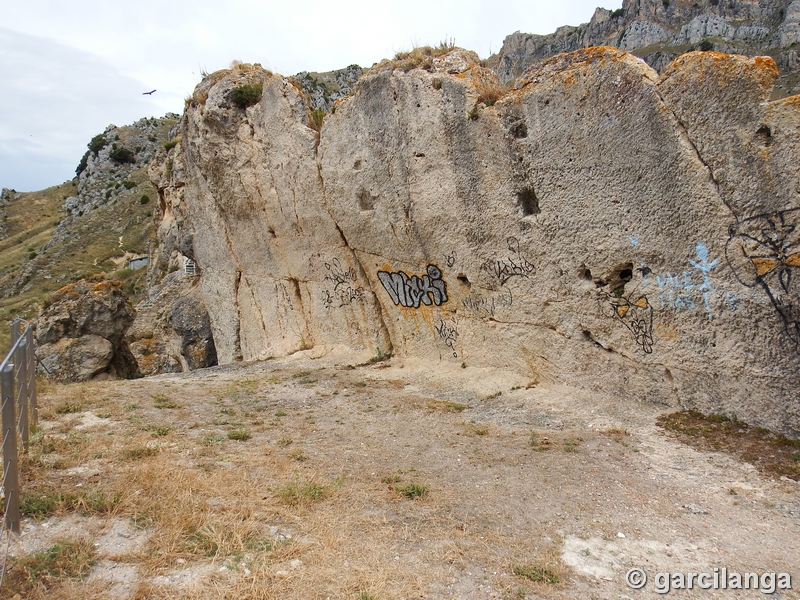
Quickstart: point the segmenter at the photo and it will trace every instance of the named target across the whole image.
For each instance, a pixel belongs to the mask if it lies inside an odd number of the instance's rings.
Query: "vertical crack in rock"
[[[289,277],[287,281],[291,286],[292,293],[299,306],[302,320],[300,324],[301,350],[307,350],[313,348],[315,344],[309,325],[310,320],[303,301],[298,278]]]
[[[719,197],[725,206],[738,222],[738,216],[722,191],[712,168],[703,158],[697,146],[689,134],[687,128],[675,112],[664,99],[655,86],[651,89],[676,123],[681,137],[690,145],[699,161],[707,170],[710,179],[713,183]]]
[[[234,293],[234,297],[236,300],[237,324],[235,336],[235,350],[234,355],[236,360],[242,360],[241,335],[241,326],[242,320],[241,305],[238,299],[242,273],[241,269],[236,271],[236,276]],[[226,238],[227,236],[227,230],[226,232]]]
[[[252,301],[254,307],[259,319],[260,324],[265,335],[268,338],[269,335],[261,308],[260,304],[258,302],[254,292],[254,287],[248,278],[245,275],[245,281],[248,287]],[[237,284],[237,300],[238,298],[238,282]],[[242,276],[241,272],[239,274],[239,280]],[[241,322],[241,316],[240,318],[240,324]]]
[[[353,258],[359,269],[359,279],[365,282],[369,289],[375,299],[372,304],[376,309],[377,315],[380,321],[380,326],[388,344],[384,354],[390,354],[394,352],[392,340],[382,306],[375,293],[371,285],[370,279],[367,277],[365,268],[358,254],[350,245],[347,240],[346,236],[331,212],[319,161],[317,153],[315,153],[315,162],[317,169],[317,175],[321,187],[324,205],[338,233],[345,248],[349,251]]]

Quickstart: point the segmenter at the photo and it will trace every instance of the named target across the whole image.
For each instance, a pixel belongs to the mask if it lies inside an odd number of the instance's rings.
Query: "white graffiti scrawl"
[[[414,275],[410,276],[403,271],[395,272],[379,271],[377,275],[395,305],[401,305],[407,307],[419,308],[420,303],[429,306],[433,304],[439,306],[448,301],[446,284],[442,278],[442,272],[438,266],[429,263],[426,269],[426,274],[421,276]]]

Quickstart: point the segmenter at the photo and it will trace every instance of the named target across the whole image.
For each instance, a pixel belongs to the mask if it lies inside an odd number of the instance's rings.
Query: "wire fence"
[[[20,511],[19,460],[21,448],[23,454],[28,450],[30,429],[36,427],[38,420],[36,393],[36,372],[33,331],[30,323],[20,319],[15,319],[11,326],[11,349],[0,364],[0,395],[2,418],[2,452],[3,460],[2,481],[0,481],[0,498],[2,498],[3,516],[0,525],[0,588],[6,572],[11,535],[19,536],[21,532]]]

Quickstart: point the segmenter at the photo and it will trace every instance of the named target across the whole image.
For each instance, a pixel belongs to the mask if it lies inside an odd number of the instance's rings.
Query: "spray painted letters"
[[[394,272],[379,271],[377,275],[395,305],[407,307],[419,308],[420,303],[429,306],[433,304],[439,306],[448,301],[445,282],[442,278],[442,273],[438,266],[431,264],[426,268],[427,274],[420,276],[409,276],[404,271]]]
[[[528,259],[521,254],[518,239],[510,236],[507,240],[507,245],[510,255],[503,259],[485,261],[481,266],[481,270],[483,270],[491,276],[499,281],[501,286],[506,284],[508,280],[514,277],[528,277],[534,273],[535,267]]]

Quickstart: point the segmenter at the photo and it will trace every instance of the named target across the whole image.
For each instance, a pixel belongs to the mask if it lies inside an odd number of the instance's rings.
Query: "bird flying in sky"
[[[145,92],[141,95],[151,95],[156,91],[158,91],[155,89],[154,90],[147,92]]]

